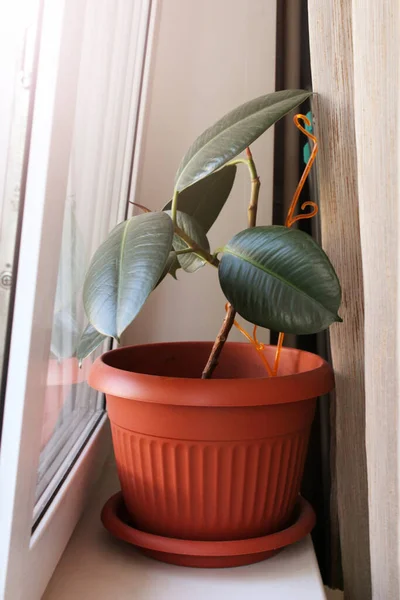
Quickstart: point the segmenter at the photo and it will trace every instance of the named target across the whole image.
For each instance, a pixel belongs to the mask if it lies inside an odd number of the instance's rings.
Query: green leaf
[[[230,194],[235,178],[237,169],[235,165],[230,165],[198,181],[194,184],[186,189],[179,195],[178,202],[178,206],[179,210],[195,218],[197,222],[201,225],[205,233],[207,233],[219,215],[224,205]],[[171,210],[172,202],[171,200],[162,210]]]
[[[163,271],[171,250],[173,235],[173,223],[165,211],[138,215],[116,226],[107,239],[98,249],[93,257],[86,276],[83,293],[84,305],[88,319],[99,332],[117,339],[134,319],[137,315],[157,283]]]
[[[179,270],[180,266],[178,259],[175,252],[171,252],[167,263],[168,269],[168,274],[170,274],[176,281],[177,279],[176,272]]]
[[[177,214],[177,226],[193,240],[197,245],[206,250],[209,251],[210,247],[207,237],[204,231],[197,221],[192,217],[185,213],[178,211]],[[189,253],[176,256],[180,266],[186,271],[191,273],[196,271],[205,265],[205,261],[194,253]],[[179,234],[175,232],[173,240],[173,246],[175,251],[184,250],[190,248],[189,244],[181,238]],[[167,210],[166,213],[170,216],[171,211]]]
[[[168,258],[163,271],[155,287],[156,287],[163,281],[165,277],[169,274],[177,281],[176,273],[180,266],[175,251],[171,251]]]
[[[244,230],[233,237],[224,249],[224,253],[219,266],[219,276],[221,287],[227,299],[245,319],[259,326],[286,333],[305,334],[315,333],[325,329],[335,321],[342,321],[337,314],[341,299],[341,287],[335,272],[327,256],[316,242],[307,234],[301,231],[279,226],[266,226]]]
[[[300,90],[286,90],[272,93],[252,100],[234,109],[200,135],[188,150],[179,167],[175,181],[175,189],[179,192],[199,181],[218,169],[241,152],[277,121],[309,97],[311,92]]]
[[[108,337],[99,332],[89,323],[83,332],[80,338],[76,352],[76,356],[79,361],[79,365],[81,366],[83,360],[88,356],[102,344]]]

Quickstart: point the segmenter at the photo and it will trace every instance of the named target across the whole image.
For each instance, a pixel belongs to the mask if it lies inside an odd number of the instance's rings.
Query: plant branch
[[[211,378],[214,371],[218,364],[220,355],[230,332],[234,324],[236,312],[232,305],[228,304],[227,311],[223,323],[215,341],[206,365],[202,374],[202,379],[207,379]],[[260,181],[252,155],[250,148],[246,148],[246,153],[247,159],[238,159],[229,164],[246,163],[249,169],[251,180],[251,195],[248,210],[248,228],[256,226],[256,220],[260,185]]]
[[[171,207],[171,218],[174,224],[175,225],[177,221],[177,214],[178,198],[179,192],[176,190],[174,190]]]
[[[193,248],[186,248],[181,250],[175,251],[175,254],[176,256],[189,254],[194,253],[194,252]]]
[[[248,159],[243,158],[240,158],[229,161],[223,166],[225,167],[239,164],[243,164],[248,165]]]
[[[195,254],[213,266],[218,268],[219,263],[219,259],[211,254],[206,250],[200,246],[189,236],[180,228],[175,224],[175,232],[188,246]]]
[[[219,261],[216,255],[212,255],[206,250],[200,246],[188,235],[180,228],[175,224],[174,229],[175,233],[188,245],[187,249],[176,252],[176,254],[181,254],[193,252],[198,256],[203,259],[214,267],[218,267]],[[140,204],[130,201],[130,203],[147,213],[152,212],[151,210],[144,206]]]
[[[221,353],[230,331],[234,323],[236,312],[232,305],[229,304],[223,323],[215,341],[206,365],[202,374],[202,379],[210,379],[219,361],[219,357]]]
[[[255,227],[256,223],[257,210],[258,206],[258,201],[260,185],[260,180],[258,175],[256,169],[251,152],[250,148],[246,148],[246,153],[248,157],[248,162],[251,179],[252,186],[251,187],[251,196],[249,205],[248,210],[248,227]]]

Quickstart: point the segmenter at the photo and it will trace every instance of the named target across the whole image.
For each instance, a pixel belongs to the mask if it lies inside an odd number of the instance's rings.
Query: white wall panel
[[[144,124],[135,197],[135,201],[154,209],[160,209],[172,196],[175,172],[183,155],[189,146],[200,133],[232,108],[254,97],[275,91],[276,1],[203,0],[197,3],[184,0],[169,0],[159,4],[158,20],[155,33],[155,44],[150,71],[150,84],[144,114]],[[124,338],[124,343],[137,343],[191,339],[205,340],[215,338],[223,318],[225,300],[219,288],[217,273],[212,267],[207,266],[194,274],[189,275],[179,270],[178,283],[169,276],[154,293]],[[213,249],[223,245],[236,232],[246,227],[246,212],[250,191],[250,184],[247,169],[240,165],[232,194],[217,223],[208,235]],[[270,224],[272,216],[273,131],[271,130],[253,145],[253,152],[262,182],[259,206],[259,224]],[[238,332],[233,331],[231,339],[242,339]]]

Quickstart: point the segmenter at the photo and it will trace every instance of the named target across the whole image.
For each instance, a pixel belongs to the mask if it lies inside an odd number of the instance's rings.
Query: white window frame
[[[0,598],[7,600],[39,600],[79,518],[91,488],[98,476],[111,447],[106,415],[102,418],[33,535],[31,533],[46,381],[64,209],[66,195],[82,37],[86,0],[44,0],[41,34],[41,50],[39,59],[20,246],[7,379],[0,460]],[[133,143],[141,138],[141,101],[144,96],[158,2],[150,0],[137,0],[136,29],[137,43],[132,45],[132,66],[134,73],[130,103],[129,148],[125,150],[123,185],[127,195],[134,185],[130,176],[137,170],[138,144]],[[124,218],[124,208],[118,217]]]

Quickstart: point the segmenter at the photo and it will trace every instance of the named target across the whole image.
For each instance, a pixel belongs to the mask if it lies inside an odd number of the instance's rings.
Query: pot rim
[[[157,404],[165,404],[177,406],[232,407],[260,406],[290,403],[318,397],[327,393],[334,388],[334,375],[331,367],[324,359],[313,353],[291,348],[282,348],[282,357],[296,354],[305,358],[313,365],[310,369],[288,375],[279,375],[273,377],[210,379],[170,377],[137,373],[121,369],[107,364],[107,358],[133,349],[183,344],[192,345],[209,345],[213,342],[163,342],[161,343],[127,346],[106,352],[94,362],[89,374],[88,382],[91,387],[110,396]],[[235,345],[252,347],[245,342],[227,342],[230,346]],[[268,346],[269,352],[273,351],[274,346]]]

